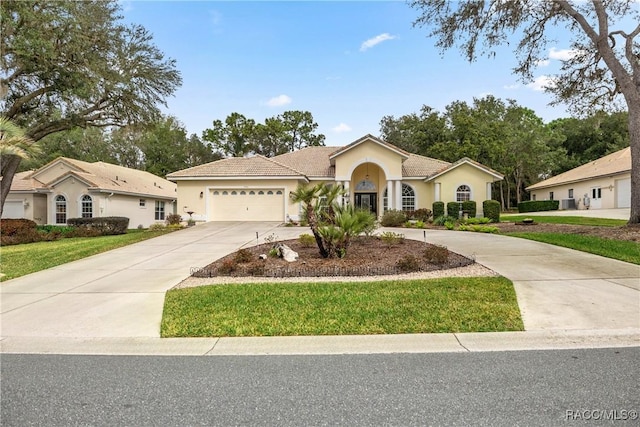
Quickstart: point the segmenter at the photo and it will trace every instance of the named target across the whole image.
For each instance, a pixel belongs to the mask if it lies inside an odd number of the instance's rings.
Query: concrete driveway
[[[192,267],[201,267],[247,244],[255,243],[258,232],[260,242],[277,228],[278,223],[237,223],[209,223],[186,229],[5,282],[0,285],[1,336],[104,337],[158,337],[165,292],[188,276]]]
[[[452,334],[362,337],[309,337],[198,339],[158,340],[165,292],[189,275],[191,267],[201,267],[243,246],[264,242],[264,237],[273,234],[282,239],[295,238],[307,230],[294,227],[278,227],[278,223],[208,223],[2,283],[0,287],[0,343],[2,351],[134,353],[133,347],[151,345],[150,354],[157,354],[160,343],[165,352],[183,354],[193,348],[194,354],[207,354],[214,348],[236,354],[292,346],[296,352],[305,346],[322,353],[334,351],[343,352],[381,346],[392,351],[414,351],[430,344],[443,351],[467,351],[471,348],[516,349],[523,347],[504,347],[504,342],[519,343],[523,333],[473,334]],[[468,256],[513,281],[528,337],[537,340],[542,335],[545,345],[557,342],[557,333],[589,330],[602,344],[602,330],[611,337],[621,331],[625,345],[638,341],[640,326],[640,266],[541,243],[503,236],[464,232],[427,230],[426,241],[447,246],[451,250]],[[424,240],[423,230],[401,230],[409,238]],[[87,350],[78,344],[89,340],[94,344]],[[564,341],[576,342],[576,335],[569,335]],[[609,340],[607,346],[619,342]]]

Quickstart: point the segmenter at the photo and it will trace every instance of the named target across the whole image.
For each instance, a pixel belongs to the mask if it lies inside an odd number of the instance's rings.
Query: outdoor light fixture
[[[199,195],[200,198],[203,198],[204,193],[201,191]]]

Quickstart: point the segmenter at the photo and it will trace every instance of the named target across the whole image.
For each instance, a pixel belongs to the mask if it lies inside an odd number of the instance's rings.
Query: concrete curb
[[[614,330],[567,330],[511,332],[421,334],[357,336],[315,336],[224,338],[156,338],[152,337],[124,338],[17,337],[4,337],[0,342],[0,354],[37,354],[175,356],[243,356],[266,355],[319,355],[364,354],[471,352],[574,349],[599,348],[640,347],[640,328]]]

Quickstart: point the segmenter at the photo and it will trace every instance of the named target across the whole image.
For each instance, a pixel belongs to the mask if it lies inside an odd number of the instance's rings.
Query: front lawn
[[[171,290],[166,295],[161,330],[161,337],[202,337],[391,334],[499,331],[522,331],[523,325],[512,283],[508,279],[497,277],[449,278],[426,280],[334,283],[301,283],[217,285]]]
[[[67,238],[54,241],[47,241],[2,247],[0,251],[0,269],[4,276],[0,277],[0,281],[4,281],[94,255],[103,252],[162,235],[169,231],[164,230],[154,231],[130,230],[127,234],[97,237]]]
[[[548,233],[540,232],[513,232],[504,234],[513,237],[517,237],[542,242],[577,250],[627,262],[636,264],[640,264],[640,243],[633,241],[612,240],[594,236],[574,234]]]
[[[617,227],[624,226],[629,221],[625,220],[602,218],[598,218],[575,216],[528,216],[525,214],[520,214],[518,215],[502,215],[500,220],[511,222],[520,222],[528,218],[532,219],[536,222],[541,223],[559,224],[582,225],[596,226]]]

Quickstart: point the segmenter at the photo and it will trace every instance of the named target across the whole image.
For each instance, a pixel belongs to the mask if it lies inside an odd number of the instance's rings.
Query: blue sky
[[[494,59],[482,59],[470,64],[455,49],[442,54],[434,47],[435,41],[426,37],[427,30],[411,26],[418,12],[401,1],[246,2],[180,1],[122,1],[124,20],[144,25],[153,35],[155,44],[169,57],[175,59],[183,78],[183,85],[169,101],[166,113],[176,116],[191,133],[201,134],[216,119],[223,120],[234,111],[260,122],[288,110],[309,110],[319,126],[318,132],[326,134],[326,145],[345,145],[366,134],[379,135],[381,119],[387,115],[399,116],[419,111],[423,104],[441,111],[450,103],[457,100],[472,102],[473,98],[491,94],[501,99],[514,98],[520,105],[530,108],[546,121],[569,116],[564,108],[547,106],[552,98],[533,84],[524,86],[510,71],[516,64],[512,52],[507,49],[498,53]],[[559,44],[551,50],[549,62],[541,65],[537,74],[540,80],[559,65],[557,60],[567,54],[568,38],[565,45]]]

